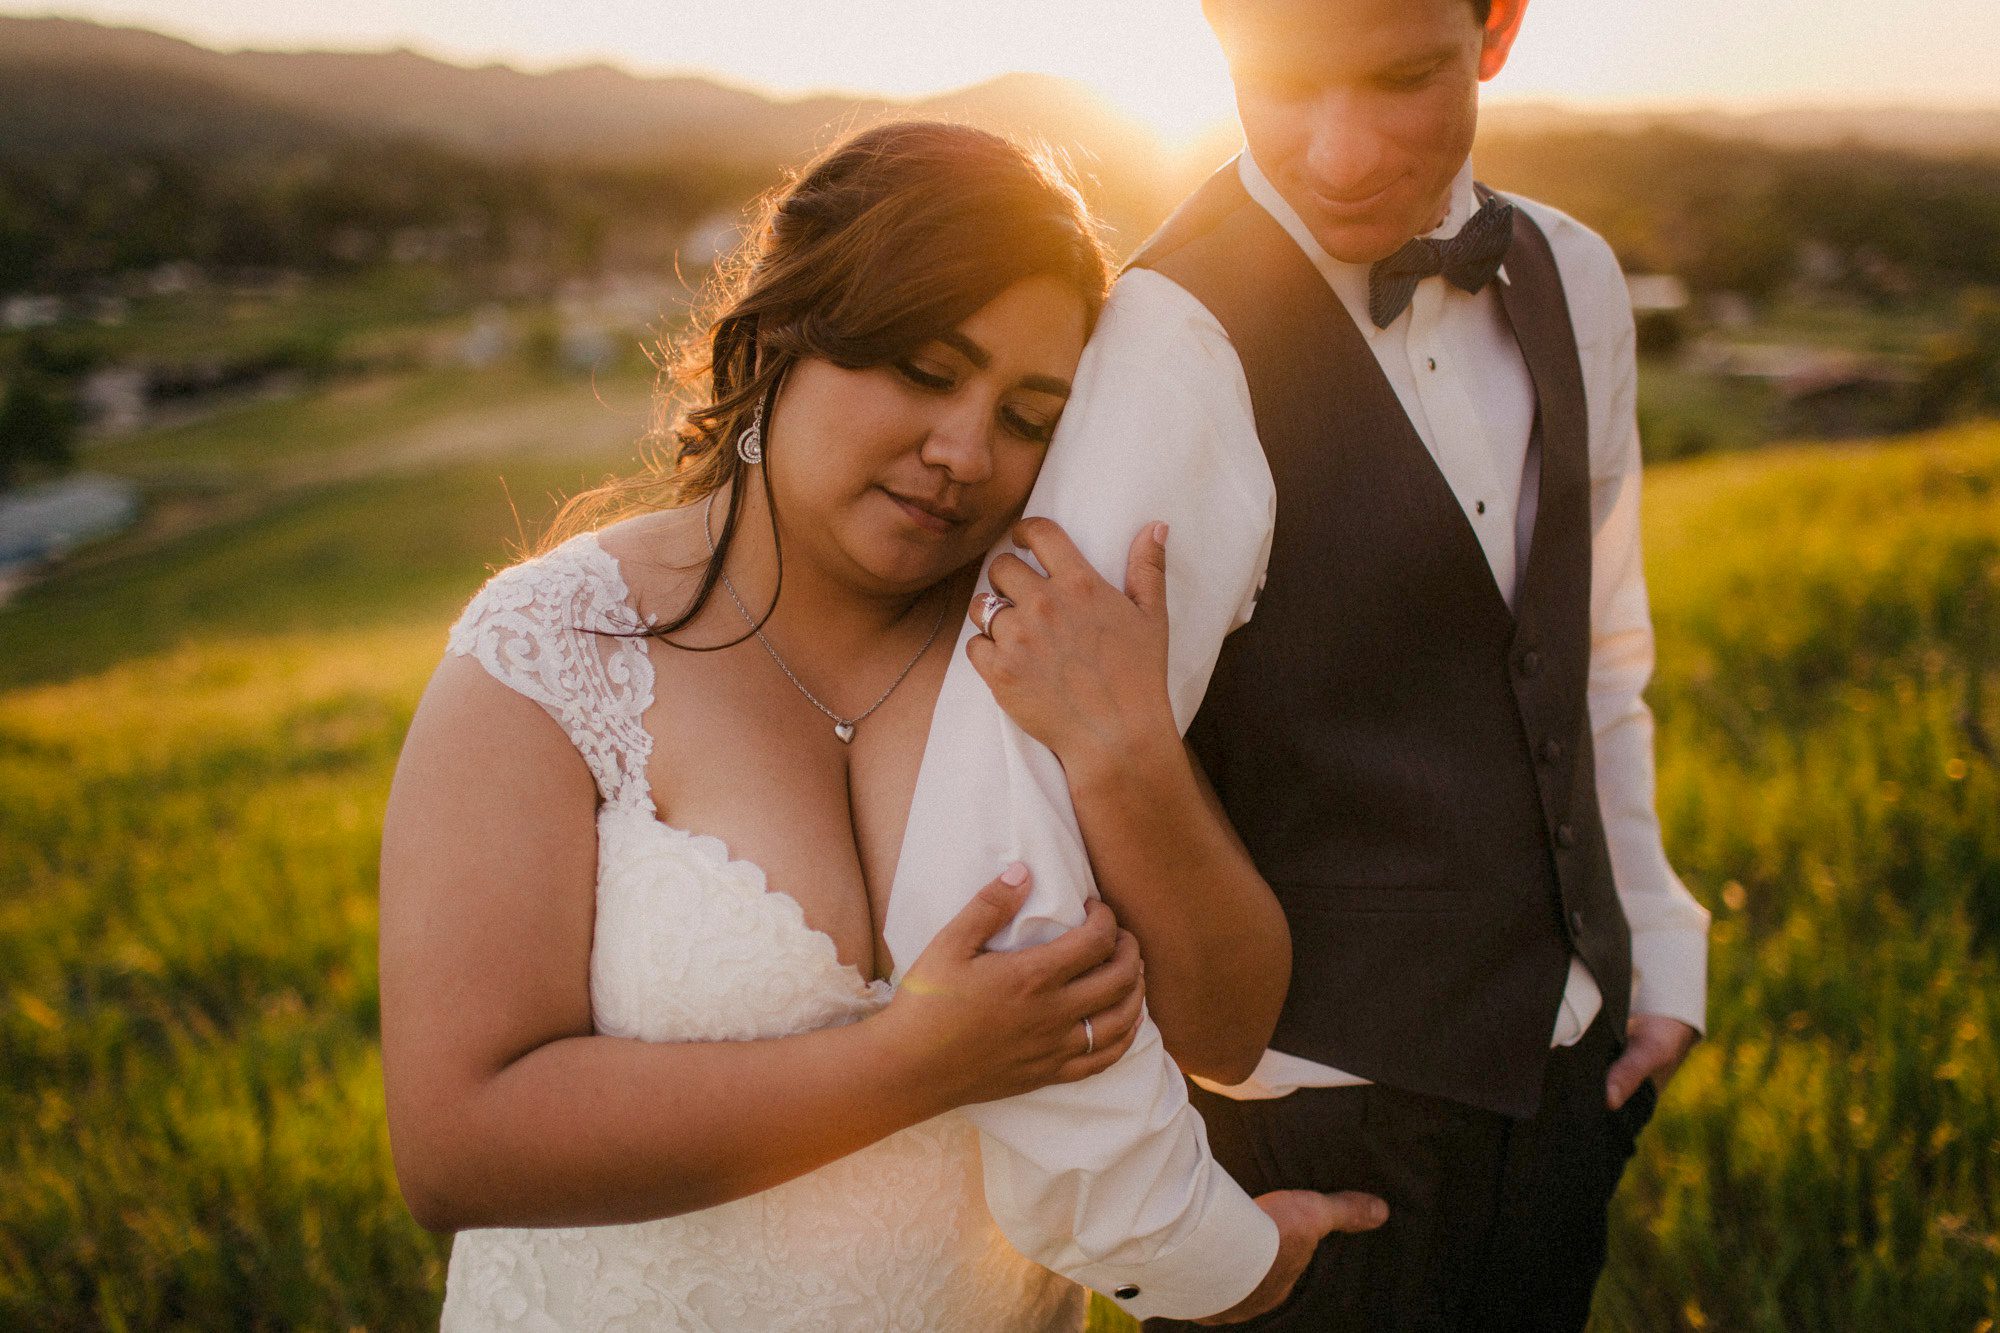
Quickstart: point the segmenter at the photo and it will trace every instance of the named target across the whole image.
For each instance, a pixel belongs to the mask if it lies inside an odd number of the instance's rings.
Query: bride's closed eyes
[[[972,370],[985,370],[992,358],[962,335],[944,335],[932,347],[891,363],[893,369],[906,383],[923,392],[942,395],[953,393],[961,386],[966,369],[950,362],[969,362]],[[1016,399],[1002,403],[999,413],[1003,426],[1022,439],[1046,445],[1052,439],[1070,386],[1049,376],[1025,376],[1020,393],[1029,398],[1054,399],[1053,412]]]

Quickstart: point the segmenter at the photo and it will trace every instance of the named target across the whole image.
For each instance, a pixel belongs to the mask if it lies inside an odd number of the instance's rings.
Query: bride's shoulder
[[[588,534],[601,554],[617,571],[633,611],[652,621],[668,620],[684,606],[698,585],[710,554],[704,522],[705,506],[693,505],[645,512],[622,519]]]
[[[641,632],[653,622],[635,610],[620,562],[605,545],[608,530],[581,532],[492,574],[467,603],[447,633],[441,688],[490,701],[492,696],[473,684],[482,672],[452,664],[461,659],[553,715],[574,738],[603,731],[608,719],[641,713],[652,688]]]
[[[503,632],[516,637],[553,637],[594,607],[608,607],[624,600],[617,566],[596,543],[596,534],[585,532],[492,573],[465,605],[448,634],[448,645],[453,652],[469,652],[476,641]]]
[[[518,688],[519,665],[533,660],[542,675],[595,646],[601,657],[608,651],[598,635],[623,636],[670,620],[696,589],[707,555],[699,513],[676,509],[647,512],[574,535],[492,574],[465,605],[447,635],[447,656],[475,657],[493,673]]]
[[[518,750],[519,746],[552,744],[555,736],[514,695],[551,717],[588,766],[602,801],[612,801],[630,788],[646,749],[641,719],[652,697],[653,679],[642,633],[650,623],[633,610],[618,561],[605,549],[601,532],[586,530],[493,573],[468,602],[448,632],[444,656],[421,705],[434,719],[425,732],[430,744],[493,749],[549,757],[552,749]]]

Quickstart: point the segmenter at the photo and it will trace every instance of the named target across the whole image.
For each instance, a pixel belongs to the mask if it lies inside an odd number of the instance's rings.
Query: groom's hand
[[[1388,1219],[1387,1204],[1378,1197],[1358,1192],[1325,1193],[1303,1190],[1285,1190],[1263,1194],[1254,1201],[1277,1223],[1280,1235],[1278,1255],[1261,1283],[1235,1307],[1195,1322],[1202,1325],[1225,1325],[1244,1321],[1272,1310],[1285,1300],[1309,1263],[1320,1241],[1331,1232],[1362,1232],[1376,1228]]]
[[[1698,1032],[1682,1021],[1656,1014],[1634,1014],[1629,1018],[1626,1047],[1619,1059],[1612,1064],[1607,1077],[1607,1106],[1614,1111],[1620,1109],[1646,1078],[1652,1078],[1657,1092],[1662,1092],[1698,1037]]]

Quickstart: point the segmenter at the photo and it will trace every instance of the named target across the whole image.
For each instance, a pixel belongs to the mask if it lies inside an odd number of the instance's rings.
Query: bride
[[[1289,970],[1284,922],[1259,880],[1186,857],[1186,884],[1135,879],[1127,832],[1076,794],[1104,894],[1150,933],[1137,941],[1097,902],[1077,929],[1019,953],[982,949],[1024,898],[1025,867],[1008,867],[916,960],[890,960],[883,923],[933,706],[985,553],[1020,515],[1109,280],[1104,252],[1072,187],[1004,139],[962,127],[908,122],[862,133],[830,152],[769,203],[682,375],[668,461],[572,501],[542,553],[495,576],[466,607],[411,726],[385,818],[381,879],[382,1045],[395,1166],[409,1207],[426,1228],[455,1232],[443,1318],[445,1328],[766,1330],[1077,1329],[1086,1293],[1010,1250],[985,1209],[975,1133],[955,1108],[1097,1073],[1123,1054],[1140,1019],[1140,951],[1157,958],[1150,1006],[1184,1067],[1226,1075],[1263,1047]],[[1064,657],[1144,662],[1165,653],[1122,618],[1078,609]],[[1237,928],[1213,948],[1190,948],[1198,923],[1172,906],[1224,893]],[[1036,714],[1109,707],[1154,717],[1153,699],[1054,700],[1044,688]],[[1009,698],[1036,699],[1032,665],[1015,673]]]

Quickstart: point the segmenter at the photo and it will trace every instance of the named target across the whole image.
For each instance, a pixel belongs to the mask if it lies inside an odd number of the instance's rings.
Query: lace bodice
[[[705,1333],[961,1330],[1075,1330],[1081,1326],[1084,1291],[1013,1252],[985,1209],[975,1131],[956,1113],[921,1124],[772,1190],[700,1212],[628,1226],[462,1231],[452,1246],[443,1319],[446,1330],[696,1330]],[[491,578],[449,632],[448,651],[472,656],[499,680],[539,704],[560,724],[590,768],[602,799],[590,987],[595,1028],[602,1033],[659,1042],[765,1039],[859,1019],[889,1002],[890,987],[839,961],[832,938],[808,926],[797,901],[768,887],[757,865],[730,857],[721,841],[673,827],[657,818],[646,772],[653,745],[643,720],[655,693],[648,639],[598,633],[642,628],[617,563],[589,533]]]

